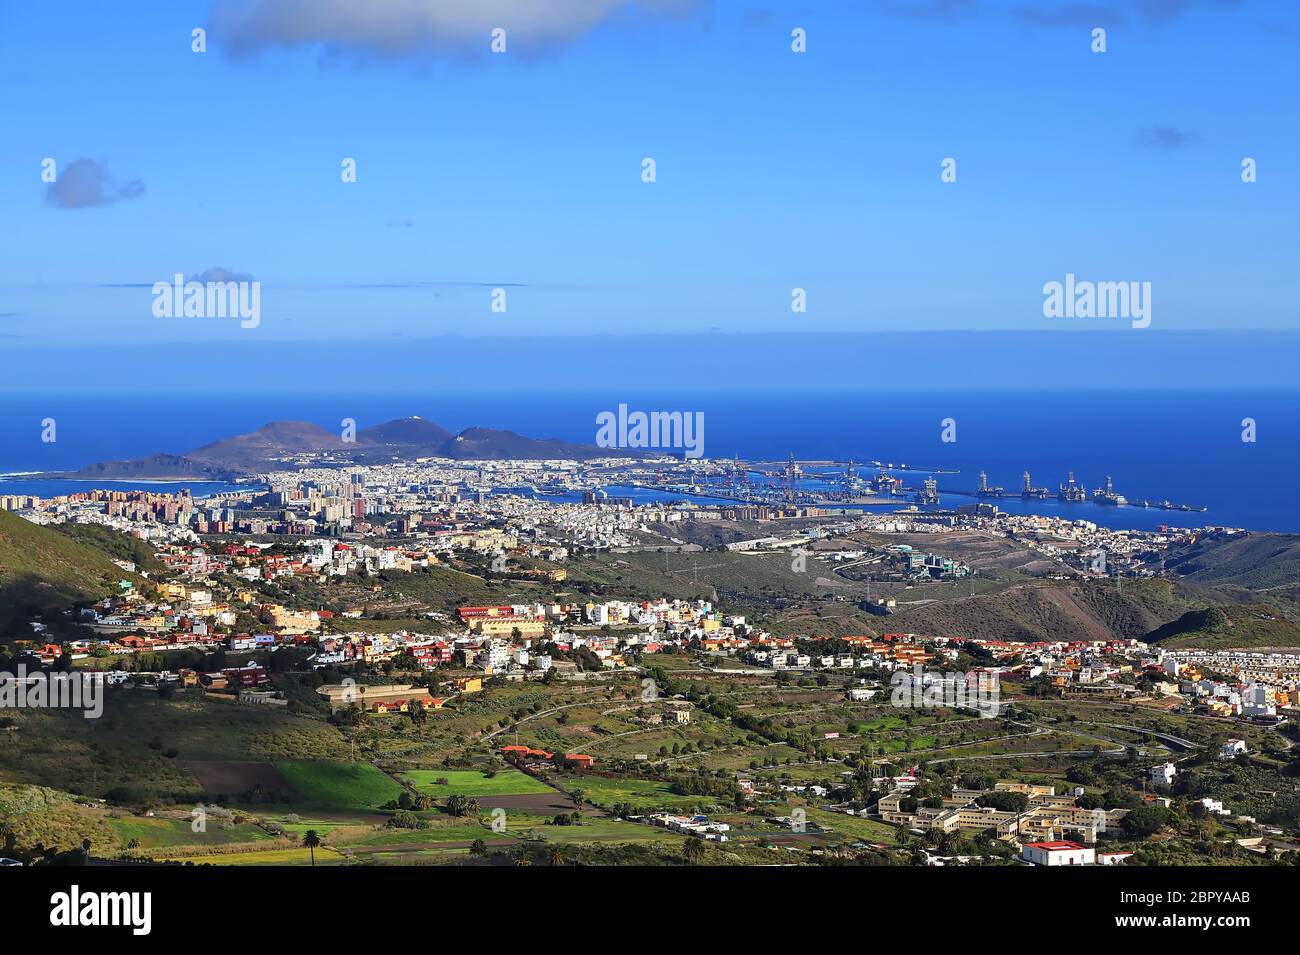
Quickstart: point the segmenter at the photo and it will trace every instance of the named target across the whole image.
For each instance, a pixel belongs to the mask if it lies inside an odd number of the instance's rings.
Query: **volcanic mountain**
[[[43,476],[82,479],[163,479],[232,480],[266,471],[318,464],[372,464],[426,457],[443,457],[457,460],[550,459],[584,460],[609,454],[604,449],[552,439],[536,440],[508,431],[474,427],[455,434],[429,420],[411,416],[356,431],[354,442],[307,421],[274,421],[250,433],[224,438],[181,454],[158,453],[131,460],[100,462],[76,471]]]

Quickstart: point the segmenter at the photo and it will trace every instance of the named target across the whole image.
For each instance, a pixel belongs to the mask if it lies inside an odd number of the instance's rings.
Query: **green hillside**
[[[1239,606],[1213,607],[1190,611],[1179,618],[1152,631],[1145,639],[1169,648],[1200,648],[1211,649],[1265,647],[1300,647],[1300,626],[1286,619],[1273,607],[1266,605],[1243,605]]]
[[[130,576],[114,565],[107,554],[49,528],[42,527],[5,511],[0,511],[0,640],[31,637],[30,620],[41,619],[54,626],[63,625],[62,611],[77,603],[102,598],[115,590],[117,582]]]
[[[50,525],[50,529],[109,557],[134,563],[138,569],[151,575],[163,572],[166,568],[157,557],[154,548],[145,541],[110,528],[95,524],[67,524]]]
[[[1249,533],[1225,539],[1212,537],[1171,552],[1164,564],[1168,570],[1181,576],[1202,582],[1229,583],[1252,589],[1300,587],[1300,535]]]
[[[0,827],[13,834],[17,846],[28,850],[38,843],[44,846],[66,850],[80,845],[84,839],[90,839],[93,846],[114,845],[117,841],[105,814],[88,808],[67,793],[39,786],[0,783]]]

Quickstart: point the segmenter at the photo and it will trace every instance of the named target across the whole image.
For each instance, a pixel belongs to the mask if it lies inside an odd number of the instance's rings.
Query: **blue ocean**
[[[910,486],[921,482],[920,469],[947,469],[936,476],[946,504],[970,503],[981,470],[1012,495],[996,503],[1006,511],[1061,514],[1115,527],[1226,525],[1300,533],[1300,390],[961,392],[930,388],[818,392],[812,380],[807,392],[701,392],[694,394],[389,394],[204,395],[0,396],[0,493],[54,494],[87,486],[25,479],[18,473],[74,469],[96,461],[135,457],[158,451],[180,453],[220,438],[252,430],[272,420],[308,420],[337,431],[343,418],[355,418],[359,428],[417,414],[454,431],[472,426],[509,429],[533,437],[595,443],[596,414],[627,404],[630,410],[704,412],[706,456],[782,462],[787,458],[907,464],[919,473],[902,475]],[[1145,499],[1207,507],[1203,514],[1018,499],[1023,472],[1029,470],[1034,485],[1055,490],[1070,470],[1091,491],[1111,476],[1116,491],[1132,501]],[[55,419],[58,440],[42,443],[42,420]],[[952,419],[956,441],[942,441],[945,419]],[[223,489],[221,485],[190,484],[198,494]],[[1253,421],[1254,441],[1243,441],[1245,419]]]

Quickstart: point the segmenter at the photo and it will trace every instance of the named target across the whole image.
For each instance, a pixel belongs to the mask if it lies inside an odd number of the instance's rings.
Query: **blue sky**
[[[275,17],[295,5],[245,0],[176,3],[7,3],[0,6],[0,243],[0,346],[52,363],[65,345],[114,347],[127,368],[141,346],[219,343],[291,354],[295,345],[402,349],[443,335],[494,337],[930,331],[1117,331],[1122,327],[1042,317],[1042,284],[1065,276],[1153,283],[1153,328],[1138,333],[1300,329],[1300,16],[1294,3],[1152,0],[1106,3],[963,0],[870,3],[562,0],[549,23],[521,17],[522,0],[319,1],[311,15]],[[159,319],[152,314],[150,284],[220,267],[262,282],[262,322],[255,330],[217,319]],[[109,175],[99,204],[61,209],[40,178],[42,158],[92,160]],[[509,53],[488,55],[486,22],[508,26]],[[790,313],[791,288],[807,288],[808,313]],[[491,287],[507,287],[507,313],[489,310]],[[208,28],[208,53],[191,53],[191,29]],[[1107,53],[1089,51],[1091,27],[1107,29]],[[807,29],[808,53],[790,52],[791,28]],[[1258,183],[1239,181],[1244,156],[1258,160]],[[940,183],[942,158],[957,159],[958,182]],[[340,182],[342,158],[357,159],[358,182]],[[641,160],[656,159],[658,182],[641,182]],[[203,352],[176,348],[178,358],[201,361]]]

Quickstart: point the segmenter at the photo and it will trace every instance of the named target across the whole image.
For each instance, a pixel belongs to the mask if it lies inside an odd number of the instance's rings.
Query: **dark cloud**
[[[197,274],[189,276],[186,280],[203,283],[213,282],[211,283],[251,282],[256,281],[251,274],[237,272],[223,267],[214,267]]]
[[[1032,25],[1051,27],[1068,27],[1089,28],[1117,23],[1124,18],[1124,14],[1112,5],[1104,3],[1071,2],[1054,6],[1046,4],[1030,7],[1016,8],[1010,11],[1012,16]]]
[[[877,0],[877,6],[880,12],[895,16],[926,20],[949,20],[980,11],[979,0]]]
[[[458,0],[213,0],[208,31],[230,56],[241,59],[275,47],[320,47],[330,56],[346,54],[392,58],[413,56],[482,54],[488,51],[491,30],[499,27],[507,30],[507,50],[539,50],[566,45],[609,18],[631,11],[655,14],[681,13],[708,3],[704,0]]]
[[[137,198],[145,192],[143,180],[117,181],[111,176],[107,167],[103,162],[83,158],[72,161],[58,171],[56,181],[48,185],[46,201],[57,208],[68,209],[89,208],[110,205],[118,201]]]
[[[1137,135],[1137,142],[1142,145],[1162,149],[1178,149],[1199,141],[1200,137],[1196,132],[1163,125],[1153,125],[1142,128]]]

